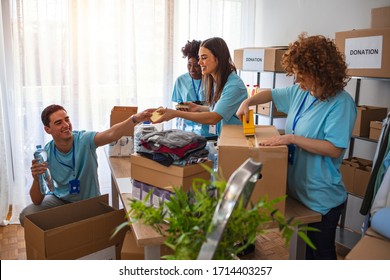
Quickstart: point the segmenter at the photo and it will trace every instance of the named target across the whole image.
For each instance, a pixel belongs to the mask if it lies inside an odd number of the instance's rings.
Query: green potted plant
[[[173,193],[169,201],[157,207],[144,203],[150,200],[151,191],[143,201],[135,200],[130,201],[129,221],[118,227],[117,231],[131,223],[139,221],[152,227],[158,232],[166,237],[166,245],[172,249],[172,255],[163,256],[163,258],[174,260],[187,260],[196,259],[202,245],[206,240],[207,233],[211,230],[211,222],[217,205],[227,185],[226,180],[221,176],[212,171],[209,167],[204,166],[216,179],[212,182],[201,179],[193,179],[191,192],[186,192],[181,188],[172,187]],[[296,229],[299,236],[310,246],[315,248],[305,233],[312,228],[299,226],[299,222],[292,219],[286,220],[283,214],[275,208],[275,204],[286,198],[284,196],[270,201],[265,197],[259,199],[257,203],[246,206],[241,200],[235,207],[225,229],[214,255],[214,259],[234,259],[249,246],[255,242],[257,235],[263,234],[270,228],[277,226],[287,245]]]

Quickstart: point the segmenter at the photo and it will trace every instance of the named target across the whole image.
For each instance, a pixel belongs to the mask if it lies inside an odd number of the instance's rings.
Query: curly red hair
[[[315,87],[313,90],[321,94],[316,97],[321,100],[325,100],[338,94],[347,84],[350,78],[347,74],[347,67],[343,54],[339,52],[335,44],[332,40],[321,35],[313,36],[309,36],[305,33],[301,33],[296,41],[290,44],[288,49],[283,56],[282,61],[282,65],[289,76],[294,75],[294,72],[309,76],[314,79]]]

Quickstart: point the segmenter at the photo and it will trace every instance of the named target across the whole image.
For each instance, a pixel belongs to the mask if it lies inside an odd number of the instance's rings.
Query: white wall
[[[335,32],[356,29],[363,29],[370,28],[371,22],[371,9],[377,7],[390,6],[390,0],[307,0],[256,0],[256,17],[255,15],[256,29],[255,46],[271,46],[286,45],[295,40],[301,32],[306,32],[310,35],[320,34],[331,38],[335,38]],[[359,105],[367,105],[387,107],[390,111],[390,79],[385,81],[369,80],[364,79],[361,84]],[[357,140],[355,143],[355,150],[354,155],[372,160],[376,145],[368,142]],[[355,94],[356,79],[352,79],[346,89],[353,97]]]
[[[333,38],[336,31],[343,31],[351,29],[359,29],[370,28],[371,20],[371,9],[390,5],[390,0],[297,0],[256,0],[256,26],[258,26],[256,33],[255,43],[260,46],[279,45],[286,45],[290,42],[296,39],[298,34],[304,31],[312,35],[319,34]]]

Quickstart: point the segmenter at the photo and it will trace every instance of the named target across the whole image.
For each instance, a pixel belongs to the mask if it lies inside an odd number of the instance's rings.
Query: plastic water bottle
[[[135,127],[134,134],[134,152],[138,152],[140,150],[141,144],[141,138],[148,133],[157,132],[157,128],[152,124],[149,122],[143,122]]]
[[[216,142],[217,141],[209,140],[211,141],[207,141],[207,144],[206,149],[207,149],[209,153],[208,155],[208,159],[212,161],[212,170],[216,173],[218,173],[218,151],[215,146]],[[211,181],[214,181],[215,179],[213,174],[211,174]]]
[[[44,173],[39,175],[39,182],[41,193],[45,195],[46,194],[55,192],[54,191],[54,184],[49,168],[47,168],[47,169]],[[37,145],[36,147],[36,151],[34,153],[34,158],[39,160],[38,163],[43,163],[47,162],[47,152],[43,149],[41,145]]]

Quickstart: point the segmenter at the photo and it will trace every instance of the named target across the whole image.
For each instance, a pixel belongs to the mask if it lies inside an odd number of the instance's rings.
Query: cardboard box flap
[[[49,230],[53,228],[57,228],[67,224],[72,223],[93,217],[97,215],[106,213],[107,212],[114,211],[114,209],[108,206],[108,194],[64,205],[62,207],[58,207],[42,211],[26,216],[31,221],[42,230]]]
[[[220,137],[218,145],[219,147],[226,146],[232,146],[234,143],[234,147],[241,147],[248,148],[248,144],[247,140],[244,136],[242,126],[232,125],[225,125]],[[278,130],[273,126],[256,126],[255,128],[256,134],[256,138],[259,143],[271,137],[279,135]],[[269,148],[279,148],[282,146],[270,146]]]
[[[256,203],[260,197],[267,196],[270,200],[286,194],[287,170],[287,162],[288,150],[286,145],[276,146],[263,146],[253,147],[252,143],[244,135],[242,126],[236,125],[223,125],[218,144],[218,163],[219,171],[227,179],[231,176],[236,169],[246,160],[249,158],[262,162],[263,166],[261,171],[262,177],[258,180],[251,196],[251,202]],[[258,143],[279,134],[278,130],[273,126],[255,126],[255,132]],[[282,213],[284,213],[285,205],[284,199],[277,206]]]

